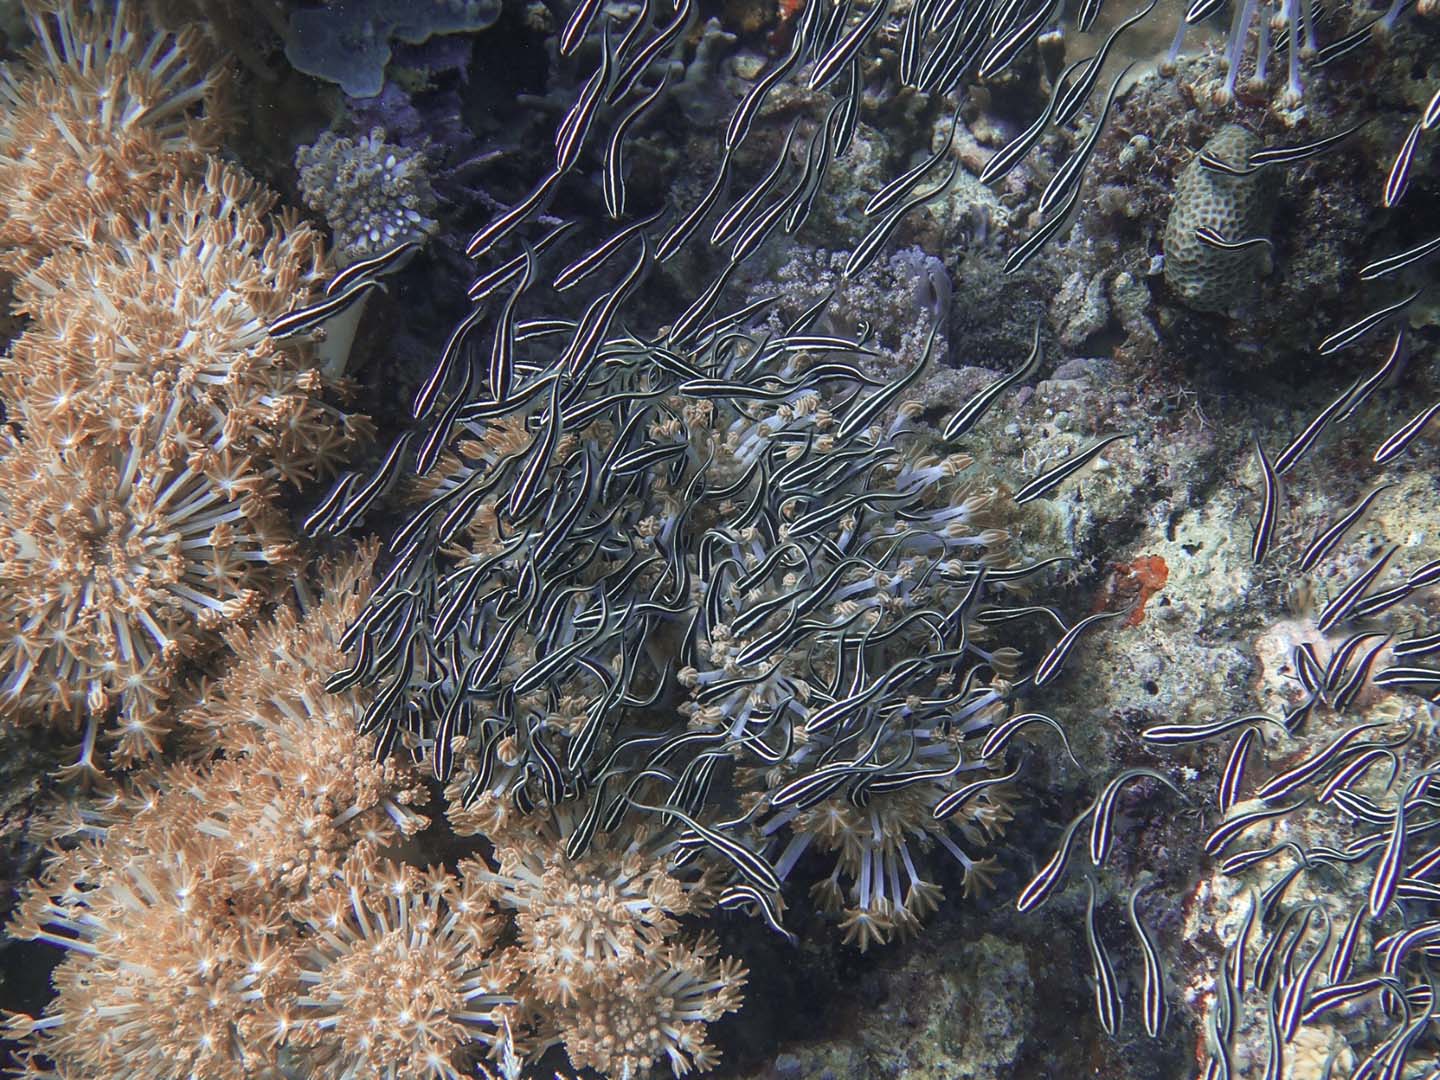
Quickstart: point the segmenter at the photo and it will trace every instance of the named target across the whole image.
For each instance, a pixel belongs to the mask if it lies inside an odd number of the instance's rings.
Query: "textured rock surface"
[[[876,1080],[885,1076],[913,1080],[1004,1080],[1021,1074],[1015,1069],[1026,1037],[1034,1022],[1035,990],[1024,948],[1015,943],[988,935],[952,948],[915,948],[900,962],[878,974],[874,992],[879,999],[863,1010],[854,1024],[845,1024],[833,1037],[791,1045],[766,1066],[748,1074],[750,1080]]]

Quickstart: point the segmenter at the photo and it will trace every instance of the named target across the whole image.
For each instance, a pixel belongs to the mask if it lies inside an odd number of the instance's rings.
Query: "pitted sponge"
[[[1268,234],[1275,190],[1269,170],[1261,169],[1248,176],[1234,176],[1202,166],[1198,154],[1179,177],[1163,242],[1165,279],[1169,287],[1186,305],[1197,310],[1219,313],[1250,294],[1259,275],[1268,271],[1268,256],[1263,244],[1232,252],[1212,246],[1197,238],[1196,229],[1208,226],[1226,241],[1239,242]],[[1250,154],[1261,146],[1259,138],[1242,126],[1231,124],[1219,130],[1202,150],[1228,164],[1244,168]]]

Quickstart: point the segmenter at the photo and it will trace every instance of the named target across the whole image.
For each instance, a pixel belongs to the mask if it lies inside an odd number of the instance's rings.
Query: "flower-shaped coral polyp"
[[[57,447],[40,435],[11,445],[0,461],[0,556],[0,665],[9,674],[0,689],[0,712],[13,717],[74,723],[88,710],[91,716],[118,708],[121,733],[118,756],[127,761],[153,752],[168,725],[160,710],[172,691],[181,660],[205,644],[207,635],[254,614],[276,571],[294,558],[287,536],[267,500],[256,490],[236,490],[231,499],[206,475],[204,454],[185,455],[176,437],[175,409],[157,405],[125,446],[93,441]]]
[[[218,888],[211,871],[222,850],[200,833],[183,838],[173,833],[169,843],[159,844],[157,833],[143,846],[123,842],[89,846],[83,858],[57,860],[27,896],[8,932],[15,937],[53,942],[70,953],[52,975],[58,995],[42,1018],[11,1014],[5,1034],[23,1040],[19,1058],[34,1076],[122,1076],[174,1080],[202,1076],[223,1080],[276,1075],[276,1059],[260,1040],[252,1040],[248,1017],[286,1000],[296,990],[291,948],[274,933],[263,912]]]
[[[301,915],[308,933],[297,963],[303,991],[294,1003],[292,1045],[302,1049],[316,1076],[426,1077],[453,1080],[474,1075],[474,1063],[502,1038],[501,1007],[513,1001],[507,990],[514,976],[506,963],[491,954],[505,922],[490,903],[442,871],[427,874],[371,856],[363,846],[347,867],[343,883],[317,892]]]
[[[0,206],[0,266],[18,274],[33,269],[56,250],[90,247],[113,236],[119,214],[134,207],[182,173],[195,170],[216,149],[226,125],[224,69],[209,57],[200,29],[191,27],[174,34],[148,28],[140,4],[123,0],[108,5],[65,1],[25,4],[36,43],[27,53],[29,65],[23,74],[0,73],[0,189],[7,194]]]

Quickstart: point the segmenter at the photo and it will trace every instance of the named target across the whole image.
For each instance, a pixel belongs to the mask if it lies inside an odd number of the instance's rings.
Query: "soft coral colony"
[[[30,319],[0,366],[0,385],[9,413],[0,497],[4,510],[0,640],[5,675],[0,704],[11,719],[87,726],[80,766],[91,767],[96,720],[113,714],[120,731],[118,761],[133,761],[157,750],[181,662],[214,646],[219,630],[253,617],[297,555],[276,505],[277,488],[331,472],[367,424],[326,402],[327,381],[300,350],[276,347],[264,326],[318,281],[324,257],[320,236],[291,214],[271,215],[274,199],[242,173],[212,156],[224,125],[223,80],[192,34],[156,35],[128,5],[100,15],[63,5],[31,16],[37,40],[27,68],[5,73],[0,144],[0,259],[12,273],[16,312]]]
[[[717,959],[710,939],[682,934],[677,919],[706,908],[714,892],[713,874],[667,870],[642,835],[619,841],[601,836],[594,858],[565,860],[549,835],[527,829],[495,832],[491,860],[463,859],[455,871],[406,865],[380,853],[427,824],[414,808],[424,791],[407,769],[374,760],[373,741],[356,730],[372,695],[364,691],[328,692],[324,673],[345,661],[338,642],[369,594],[373,547],[306,584],[268,621],[229,633],[235,664],[178,720],[184,730],[219,746],[224,758],[151,770],[104,801],[78,803],[55,825],[62,847],[23,902],[11,934],[55,943],[69,952],[54,978],[58,995],[43,1017],[11,1016],[8,1033],[22,1039],[25,1075],[212,1076],[464,1076],[500,1050],[537,1052],[562,1040],[575,1061],[620,1076],[665,1057],[680,1071],[715,1060],[704,1034],[706,1023],[736,1007],[746,974],[734,961]]]

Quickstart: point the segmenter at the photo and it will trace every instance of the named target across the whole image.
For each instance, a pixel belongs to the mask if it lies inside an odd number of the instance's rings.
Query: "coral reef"
[[[31,17],[39,40],[26,73],[8,73],[4,169],[14,186],[3,240],[17,312],[30,319],[0,362],[0,387],[11,423],[0,467],[4,568],[0,597],[6,717],[86,725],[79,766],[92,769],[96,722],[111,712],[119,717],[119,763],[155,753],[170,722],[161,715],[187,661],[215,646],[220,630],[254,616],[297,555],[277,505],[275,483],[299,484],[330,472],[367,425],[322,400],[328,385],[304,353],[276,345],[265,326],[318,283],[323,255],[318,234],[288,215],[271,216],[274,199],[240,171],[206,155],[218,134],[213,94],[220,77],[200,70],[194,34],[147,34],[132,8],[122,5],[107,20],[65,5]]]
[[[4,227],[18,323],[0,377],[11,426],[0,450],[0,643],[13,712],[87,728],[81,759],[35,832],[49,843],[10,928],[29,955],[61,954],[49,1003],[4,1001],[21,1075],[542,1077],[562,1067],[628,1080],[714,1069],[762,1077],[1416,1077],[1434,1071],[1436,592],[1432,243],[1436,25],[1421,12],[1235,0],[1225,20],[1165,7],[787,3],[775,10],[622,4],[529,9],[397,57],[382,92],[277,126],[256,175],[299,186],[335,236],[330,280],[319,239],[217,151],[249,161],[193,32],[152,36],[124,3],[91,20],[72,3],[34,14],[40,46],[6,76],[5,160],[36,212]],[[332,4],[293,15],[329,32],[368,12],[364,89],[380,90],[394,24],[386,4]],[[380,431],[334,404],[354,324]],[[369,442],[373,460],[299,511],[284,497]],[[42,117],[98,109],[93,168]],[[99,776],[92,749],[112,716],[121,775]],[[75,206],[50,206],[44,154]],[[137,160],[135,190],[118,188],[122,156]],[[102,214],[85,193],[91,183],[119,201]]]
[[[276,341],[265,332],[268,324],[319,285],[325,253],[318,233],[291,213],[271,214],[276,199],[239,170],[212,159],[198,176],[178,178],[134,209],[112,215],[113,241],[56,253],[15,283],[16,311],[31,318],[0,370],[0,393],[17,406],[16,419],[42,440],[70,426],[76,441],[131,441],[133,424],[146,410],[126,398],[149,394],[160,379],[173,401],[164,405],[180,451],[250,459],[253,477],[297,487],[334,473],[350,442],[367,431],[363,420],[351,419],[320,396],[327,386],[308,353]],[[262,489],[255,481],[224,490],[230,498]]]
[[[59,996],[43,1017],[11,1016],[8,1032],[27,1041],[26,1063],[35,1076],[102,1071],[153,1076],[277,1076],[300,1067],[310,1076],[394,1075],[454,1078],[512,1037],[534,1049],[561,1041],[574,1061],[620,1075],[666,1058],[680,1071],[713,1062],[705,1025],[737,1006],[746,974],[736,961],[718,958],[711,938],[684,935],[677,920],[713,904],[713,873],[682,882],[638,836],[621,852],[602,836],[587,859],[562,859],[552,836],[523,829],[496,841],[492,863],[468,858],[456,874],[407,866],[376,853],[427,824],[413,808],[424,796],[416,775],[392,761],[374,762],[374,737],[356,733],[372,692],[327,693],[323,674],[344,662],[339,642],[368,593],[374,546],[300,590],[275,616],[227,635],[236,660],[178,721],[198,749],[223,748],[224,758],[166,766],[122,786],[104,802],[76,801],[51,828],[59,840],[42,878],[30,888],[10,933],[59,945],[69,953],[54,977]]]
[[[718,1057],[706,1038],[706,1025],[739,1008],[746,970],[733,958],[716,959],[718,948],[712,937],[681,935],[678,919],[708,911],[714,904],[714,874],[676,876],[666,857],[666,847],[649,844],[643,830],[626,843],[602,835],[579,860],[563,855],[559,832],[519,828],[496,832],[496,871],[480,867],[472,872],[504,909],[515,912],[517,962],[527,976],[517,987],[520,1014],[527,1016],[539,1048],[560,1041],[575,1068],[592,1068],[606,1075],[639,1075],[656,1062],[668,1062],[675,1074],[712,1068]]]
[[[392,834],[415,831],[425,820],[403,808],[416,794],[395,765],[372,765],[368,746],[354,731],[357,695],[325,698],[319,666],[337,659],[336,639],[365,590],[374,551],[330,573],[318,605],[302,616],[289,610],[264,629],[233,636],[240,660],[228,678],[208,688],[188,723],[198,730],[221,728],[230,756],[210,764],[168,766],[118,790],[102,803],[78,802],[54,826],[55,833],[84,841],[60,846],[23,903],[12,933],[59,943],[70,953],[55,974],[58,999],[45,1019],[11,1018],[11,1032],[33,1031],[38,1052],[64,1070],[139,1072],[158,1077],[200,1074],[220,1076],[262,1075],[285,1031],[274,1027],[301,979],[294,932],[326,897],[347,896],[335,879],[339,863],[373,878],[385,869],[356,844],[383,842]]]
[[[941,1080],[995,1080],[1012,1075],[1023,1044],[1037,1024],[1033,1012],[1036,991],[1022,947],[995,935],[964,941],[963,964],[937,950],[918,950],[885,966],[877,976],[876,998],[832,1039],[795,1041],[758,1075],[786,1080],[828,1076],[838,1080],[875,1076],[900,1076]]]
[[[816,327],[841,336],[870,319],[879,335],[875,357],[860,358],[870,376],[892,378],[915,367],[924,355],[930,325],[938,326],[932,358],[916,392],[923,401],[927,379],[944,377],[950,353],[948,334],[952,289],[948,270],[942,261],[915,246],[895,252],[862,280],[849,280],[842,275],[849,252],[808,249],[795,252],[789,260],[774,269],[751,299],[761,299],[764,289],[781,288],[793,303],[792,316],[828,296],[830,300]],[[771,311],[765,324],[776,333],[782,332],[786,321],[784,311]]]
[[[7,68],[0,75],[0,186],[7,193],[0,210],[0,266],[14,274],[31,270],[54,251],[104,242],[138,213],[145,199],[174,184],[178,176],[202,170],[207,155],[217,150],[226,124],[224,68],[204,53],[200,34],[191,28],[174,35],[150,32],[134,4],[119,4],[112,15],[62,5],[54,19],[36,11],[29,20],[38,42],[25,52],[27,63],[20,73]]]
[[[834,416],[814,389],[775,409],[756,398],[745,412],[724,399],[691,401],[657,416],[641,410],[622,424],[645,441],[602,442],[576,424],[566,434],[579,467],[547,469],[543,488],[512,510],[532,485],[496,483],[518,464],[526,440],[516,419],[469,426],[416,489],[422,516],[448,509],[427,569],[415,547],[393,585],[408,595],[422,572],[444,578],[430,615],[413,600],[379,597],[362,633],[378,643],[403,635],[395,670],[363,661],[353,675],[386,683],[391,694],[433,693],[423,726],[437,774],[447,776],[434,746],[451,740],[430,722],[479,700],[451,790],[463,803],[578,802],[577,817],[594,816],[612,799],[586,775],[603,761],[606,782],[646,771],[645,760],[676,739],[734,745],[736,790],[762,850],[773,852],[781,880],[808,850],[828,852],[835,868],[816,896],[862,947],[914,927],[938,900],[939,888],[917,868],[917,853],[938,846],[964,866],[967,892],[986,881],[986,866],[951,839],[957,827],[973,845],[985,842],[1006,822],[1009,808],[996,787],[937,819],[933,803],[993,768],[959,751],[963,731],[984,728],[1014,674],[1015,649],[975,642],[936,670],[901,658],[924,641],[905,629],[945,618],[990,568],[1021,573],[1005,550],[1004,503],[965,455],[923,456],[901,448],[916,407],[906,404],[885,424],[872,396],[873,425],[858,427],[865,413]],[[531,533],[521,545],[500,541],[542,504],[569,506],[576,539],[606,528],[612,553],[585,571],[596,582],[561,594],[546,621],[517,638],[518,618],[497,601],[474,611],[484,624],[454,618],[466,594],[504,596],[528,565],[574,560],[558,540]],[[628,695],[615,690],[585,707],[587,682],[664,691],[666,665],[654,666],[659,641],[686,625],[695,628],[676,678],[689,695],[668,727],[644,719],[645,743],[658,747],[631,762],[625,739],[602,733],[622,724]],[[867,773],[824,768],[833,747],[854,740],[874,706],[896,716],[867,740],[872,755],[921,767],[865,796],[863,813],[851,804]],[[794,446],[781,476],[828,476],[824,502],[788,483],[751,511],[763,525],[725,526],[721,513],[756,469],[778,469],[768,447]],[[895,685],[849,720],[812,700],[859,677],[841,665],[865,662]],[[868,657],[843,650],[806,676],[799,657],[825,651],[823,629],[833,623],[895,644]],[[697,580],[701,591],[669,598],[652,627],[605,615],[607,608],[667,594],[668,578]],[[773,620],[802,587],[812,621],[794,642],[778,635]],[[589,476],[608,461],[621,462],[603,517],[585,507]],[[625,464],[665,450],[673,472],[663,483],[639,488]],[[487,702],[511,696],[538,713],[526,732]],[[559,666],[583,647],[611,649],[622,665]],[[646,368],[617,359],[605,382],[609,392],[638,381]],[[580,598],[608,580],[644,591],[585,606]],[[856,437],[882,459],[863,471],[847,465]],[[661,791],[633,801],[662,811],[678,797]],[[774,377],[803,383],[810,367],[787,363]],[[555,764],[537,773],[527,747]],[[394,711],[374,718],[392,729],[400,720]],[[410,649],[425,655],[424,668],[401,656]],[[711,366],[702,354],[687,362],[697,372]],[[703,533],[684,524],[691,518],[712,523]],[[934,329],[915,371],[934,351]],[[717,502],[684,494],[709,489]]]
[[[9,442],[0,471],[4,566],[0,621],[4,626],[4,708],[9,717],[67,722],[120,710],[122,739],[116,753],[123,762],[157,751],[165,728],[158,719],[184,657],[196,652],[198,640],[256,614],[269,579],[295,558],[246,458],[198,450],[187,455],[170,401],[169,384],[162,379],[154,395],[128,402],[133,444],[99,440],[79,423],[45,429],[60,436]],[[91,748],[88,738],[81,759],[88,764]]]

